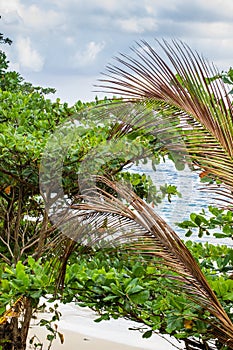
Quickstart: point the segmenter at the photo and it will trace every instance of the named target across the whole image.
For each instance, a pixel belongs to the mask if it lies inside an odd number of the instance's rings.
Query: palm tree
[[[169,64],[147,42],[143,41],[131,50],[136,57],[125,55],[116,58],[117,65],[108,65],[106,77],[101,80],[100,87],[106,91],[123,96],[115,108],[114,113],[119,122],[116,135],[123,134],[134,129],[145,129],[159,136],[163,145],[179,154],[183,152],[185,161],[206,174],[213,179],[213,185],[208,187],[217,196],[221,195],[228,207],[232,209],[233,177],[233,108],[229,96],[217,70],[201,56],[190,49],[186,44],[174,41],[171,45],[167,42],[158,43]],[[71,207],[76,210],[76,240],[86,243],[87,233],[92,237],[92,242],[104,242],[107,236],[107,243],[119,244],[122,250],[127,248],[129,254],[139,252],[156,256],[158,265],[170,271],[166,275],[193,300],[210,313],[209,323],[211,336],[218,339],[222,346],[227,345],[229,349],[233,349],[233,325],[231,321],[210,287],[199,266],[189,251],[169,225],[157,215],[153,209],[126,187],[105,178],[97,178],[98,182],[111,189],[116,195],[112,194],[100,187],[87,188],[80,197],[81,201]],[[132,113],[123,113],[124,109],[130,109]],[[73,250],[69,248],[69,254]]]

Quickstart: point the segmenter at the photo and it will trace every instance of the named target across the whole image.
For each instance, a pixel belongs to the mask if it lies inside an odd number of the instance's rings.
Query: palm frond
[[[219,302],[215,294],[210,287],[198,264],[182,241],[167,223],[155,213],[153,209],[149,206],[132,191],[123,184],[113,182],[105,178],[98,177],[98,182],[101,181],[106,186],[114,190],[117,196],[112,195],[100,188],[90,188],[86,193],[81,196],[82,202],[72,206],[72,209],[77,211],[73,218],[73,225],[70,229],[75,240],[80,243],[94,245],[98,244],[102,247],[107,245],[116,246],[120,249],[126,249],[129,254],[139,253],[143,255],[151,255],[158,258],[155,263],[166,270],[171,271],[163,277],[171,278],[186,295],[211,314],[210,322],[211,326],[210,332],[224,344],[228,344],[228,346],[233,346],[233,324]],[[86,240],[88,234],[89,241]]]
[[[119,66],[108,66],[108,74],[99,87],[124,96],[123,101],[95,112],[102,118],[110,116],[118,122],[110,137],[114,138],[136,129],[144,129],[156,136],[167,149],[183,154],[185,159],[217,181],[213,189],[217,195],[222,194],[226,200],[232,200],[233,184],[233,108],[225,87],[221,79],[211,81],[211,77],[218,75],[216,69],[186,45],[175,41],[171,45],[164,41],[160,46],[169,63],[167,63],[147,42],[143,41],[131,50],[137,57],[122,55],[116,59]],[[139,253],[156,257],[156,263],[164,269],[171,271],[166,273],[187,296],[210,313],[210,327],[209,332],[223,344],[233,348],[233,324],[209,285],[198,264],[184,244],[167,223],[155,213],[153,209],[128,188],[104,178],[96,178],[104,186],[88,188],[84,186],[83,194],[77,198],[77,204],[72,205],[69,213],[61,228],[63,233],[82,245],[117,246],[131,254]],[[75,247],[74,243],[68,243],[64,250],[66,259]],[[110,193],[104,190],[105,186],[109,187]]]
[[[147,42],[143,41],[131,50],[136,57],[122,55],[116,58],[117,65],[108,65],[106,78],[102,79],[99,87],[113,93],[117,93],[124,96],[123,101],[129,101],[134,104],[139,104],[141,109],[143,105],[146,116],[149,109],[154,111],[154,132],[162,132],[162,137],[165,130],[170,142],[168,147],[174,147],[173,143],[174,131],[177,139],[178,130],[184,144],[180,148],[189,155],[195,165],[223,184],[223,189],[232,200],[233,188],[233,107],[225,86],[221,79],[212,80],[211,77],[219,75],[218,70],[197,53],[192,51],[188,46],[181,42],[173,41],[171,45],[167,42],[158,43],[167,59],[163,59]],[[129,119],[123,122],[140,126],[135,119]],[[179,125],[173,122],[179,117]]]

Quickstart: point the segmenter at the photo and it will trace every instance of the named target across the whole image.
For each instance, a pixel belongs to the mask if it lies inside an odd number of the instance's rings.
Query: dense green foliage
[[[141,258],[137,256],[129,258],[127,253],[107,252],[102,251],[85,254],[81,250],[77,250],[73,255],[68,264],[63,293],[60,299],[65,303],[76,300],[80,306],[88,306],[97,312],[101,316],[96,321],[106,320],[111,317],[116,318],[122,317],[133,320],[138,323],[138,328],[143,332],[143,337],[148,337],[154,332],[172,335],[179,339],[185,339],[192,336],[200,337],[204,340],[209,340],[208,333],[208,313],[186,297],[181,291],[174,291],[173,282],[163,277],[164,271],[159,271],[155,266],[153,258]],[[27,266],[24,266],[20,260],[15,268],[3,267],[1,275],[1,292],[0,299],[1,305],[6,305],[11,300],[23,295],[34,299],[36,305],[41,296],[51,295],[54,291],[53,281],[45,272],[49,269],[50,262],[42,264],[29,256]],[[196,243],[189,241],[187,245],[197,259],[204,257],[200,263],[213,289],[233,320],[231,305],[233,300],[233,281],[229,276],[227,267],[231,267],[233,258],[232,249],[225,246],[216,246],[209,244]],[[219,266],[216,270],[216,261]],[[4,307],[1,310],[3,314]]]
[[[202,335],[203,339],[208,340],[208,314],[195,303],[190,300],[179,290],[175,290],[172,281],[163,277],[166,271],[159,271],[155,265],[153,258],[140,258],[136,256],[129,258],[128,254],[121,253],[112,254],[100,252],[87,259],[85,255],[81,256],[75,254],[67,269],[63,299],[68,302],[72,300],[72,295],[77,293],[76,297],[80,305],[88,306],[100,313],[101,317],[96,320],[123,317],[128,318],[140,323],[148,331],[144,334],[144,338],[154,331],[173,335],[178,338],[186,338],[192,336],[198,337]],[[233,297],[232,290],[233,282],[225,272],[216,272],[215,264],[230,265],[232,261],[225,262],[223,256],[232,255],[232,250],[224,246],[214,246],[210,244],[202,244],[186,242],[196,258],[203,256],[203,270],[214,290],[232,318],[233,316],[231,308]],[[149,334],[147,327],[151,331]]]

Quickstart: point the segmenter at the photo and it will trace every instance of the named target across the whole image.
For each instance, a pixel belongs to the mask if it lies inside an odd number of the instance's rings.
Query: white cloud
[[[10,0],[12,1],[6,0],[1,0],[0,7],[1,13],[3,14],[7,13],[6,14],[12,11],[14,11],[20,9],[22,6],[19,0]]]
[[[72,60],[73,66],[74,67],[88,66],[89,65],[94,62],[97,57],[98,54],[102,51],[105,46],[105,43],[103,42],[98,43],[93,41],[92,41],[88,43],[85,50],[81,52],[81,51],[76,52]]]
[[[104,0],[98,1],[94,0],[90,0],[91,3],[92,1],[92,5],[93,9],[95,7],[112,15],[117,15],[121,14],[122,16],[129,13],[134,13],[136,12],[142,14],[144,10],[144,2],[145,0],[142,1],[134,0],[127,1],[123,0]]]
[[[3,19],[4,24],[8,25],[9,26],[13,26],[18,24],[21,23],[21,18],[19,16],[17,11],[12,10],[11,12],[6,13]]]
[[[16,46],[18,54],[18,58],[20,66],[29,70],[33,72],[38,72],[42,70],[44,63],[44,59],[37,50],[32,47],[31,41],[29,37],[19,37],[16,42]]]
[[[221,38],[224,39],[228,38],[232,38],[233,27],[233,23],[231,22],[214,22],[210,23],[201,23],[197,25],[196,23],[195,27],[195,31],[196,35],[201,35],[199,36],[217,39]]]
[[[75,38],[72,36],[67,36],[65,39],[65,41],[67,45],[71,45],[71,46],[75,44]]]
[[[40,9],[37,5],[32,5],[28,7],[25,6],[22,11],[21,14],[26,26],[37,29],[41,31],[44,31],[48,29],[52,29],[60,24],[61,24],[63,16],[53,10],[44,10]]]
[[[233,5],[233,2],[230,0],[226,0],[225,2],[221,0],[204,0],[206,1],[200,0],[196,0],[197,6],[199,6],[201,11],[201,8],[204,9],[209,12],[210,16],[214,13],[216,13],[219,18],[222,16],[226,18],[225,19],[229,18],[232,22]]]
[[[131,0],[126,2],[125,0],[102,0],[98,1],[94,0],[83,1],[79,0],[52,0],[50,1],[54,4],[59,8],[64,10],[72,8],[73,9],[80,9],[83,11],[93,12],[98,11],[107,12],[113,14],[120,12],[124,13],[129,10],[131,9],[131,10],[139,7],[139,5],[141,9],[144,5],[141,6],[139,1],[137,0]]]
[[[117,25],[119,25],[122,30],[127,32],[134,33],[142,33],[146,31],[154,31],[158,28],[156,19],[152,17],[148,17],[140,18],[133,17],[131,18],[125,19],[121,19],[117,20]]]
[[[144,0],[144,5],[146,10],[148,14],[156,14],[162,9],[166,9],[172,11],[176,10],[177,6],[181,4],[185,1],[188,1],[186,0],[177,0],[173,1],[169,0],[153,0],[155,1],[148,0]],[[192,0],[194,1],[196,0]]]
[[[25,29],[29,28],[39,30],[40,32],[46,30],[51,29],[61,24],[63,20],[63,16],[62,12],[59,13],[54,10],[50,9],[43,8],[42,6],[39,7],[38,5],[32,4],[29,6],[24,5],[22,0],[1,0],[0,9],[3,19],[7,23],[13,18],[19,17],[25,28]]]
[[[22,19],[20,15],[23,6],[21,4],[19,0],[11,0],[13,1],[5,0],[1,0],[0,3],[1,22],[1,26],[3,23],[3,27],[4,25],[8,28],[12,28],[14,31],[16,27],[17,29],[17,25],[21,25],[22,23]]]

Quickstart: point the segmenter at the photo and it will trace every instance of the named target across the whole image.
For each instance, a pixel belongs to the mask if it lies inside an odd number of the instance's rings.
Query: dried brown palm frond
[[[218,338],[221,343],[233,348],[233,325],[208,283],[198,264],[184,244],[181,240],[167,223],[155,213],[153,209],[149,206],[132,191],[123,184],[113,182],[105,178],[98,178],[98,182],[102,181],[103,184],[115,191],[116,196],[110,194],[104,190],[96,187],[88,190],[81,197],[83,201],[71,207],[78,212],[73,217],[73,225],[69,226],[74,238],[78,243],[104,246],[109,245],[118,246],[118,249],[127,249],[128,255],[138,253],[154,256],[158,258],[155,263],[160,267],[170,271],[164,276],[172,279],[177,288],[181,288],[182,292],[186,293],[187,297],[193,300],[211,315],[209,322],[211,326],[210,331],[213,337]],[[86,240],[88,235],[89,241]]]
[[[229,198],[228,202],[232,203],[233,181],[233,106],[224,84],[220,78],[213,80],[212,76],[220,76],[215,67],[207,62],[204,58],[197,53],[192,51],[187,45],[181,42],[173,41],[171,45],[165,41],[158,46],[163,49],[160,56],[147,42],[143,41],[133,48],[133,56],[123,55],[116,58],[116,65],[108,65],[106,78],[102,79],[99,86],[106,91],[124,96],[123,101],[129,101],[133,104],[139,105],[142,110],[143,106],[146,120],[148,115],[148,109],[158,113],[154,113],[154,132],[161,133],[161,138],[165,137],[170,149],[179,147],[174,144],[174,134],[176,138],[179,131],[182,138],[182,143],[180,149],[188,153],[194,165],[210,176],[222,183],[222,194]],[[130,116],[123,121],[141,127],[142,113],[139,122]],[[179,119],[179,125],[173,121]],[[161,55],[165,53],[165,59]],[[150,119],[150,129],[152,124]],[[119,121],[121,116],[119,113]]]
[[[108,66],[110,76],[103,81],[103,86],[112,92],[116,92],[127,97],[114,106],[107,106],[106,110],[97,112],[101,116],[113,115],[118,124],[110,137],[122,135],[136,129],[145,129],[157,136],[167,148],[189,156],[192,163],[206,173],[222,182],[223,192],[219,186],[215,186],[215,193],[225,194],[225,198],[231,200],[231,192],[233,192],[233,116],[232,106],[223,83],[219,80],[211,82],[208,78],[218,73],[205,60],[182,43],[174,42],[172,46],[165,42],[162,46],[163,50],[170,62],[172,69],[145,41],[132,50],[136,53],[137,58],[123,55],[117,59],[120,67]],[[83,200],[71,208],[77,212],[70,214],[62,224],[61,230],[66,235],[83,245],[104,244],[118,244],[130,254],[140,253],[154,255],[158,265],[171,271],[167,275],[189,297],[211,314],[209,332],[223,344],[233,348],[233,326],[231,321],[213,292],[194,258],[173,230],[142,200],[127,188],[104,178],[97,180],[116,193],[121,199],[100,188],[89,188],[80,198]],[[75,244],[63,241],[65,261],[75,248]],[[61,285],[62,278],[58,281]]]

